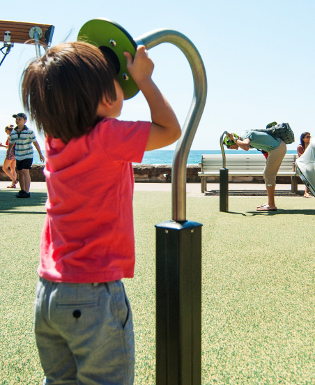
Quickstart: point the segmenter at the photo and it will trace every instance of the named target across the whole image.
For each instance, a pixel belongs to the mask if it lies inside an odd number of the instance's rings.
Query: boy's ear
[[[110,112],[112,108],[113,104],[113,103],[108,101],[104,95],[98,105],[97,110],[97,116],[107,116]]]
[[[105,96],[104,95],[101,101],[102,104],[106,107],[111,108],[113,104],[113,103],[107,100]]]

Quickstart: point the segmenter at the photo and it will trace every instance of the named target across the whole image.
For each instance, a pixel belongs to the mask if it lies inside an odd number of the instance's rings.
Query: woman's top
[[[279,146],[281,142],[281,139],[277,138],[275,138],[269,134],[268,133],[252,130],[247,130],[243,132],[242,132],[240,136],[241,139],[243,140],[247,138],[250,139],[250,147],[265,151],[265,152],[269,152],[273,150]]]

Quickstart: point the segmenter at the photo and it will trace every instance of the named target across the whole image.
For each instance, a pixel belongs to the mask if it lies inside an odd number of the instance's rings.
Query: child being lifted
[[[46,167],[45,171],[48,193],[46,206],[47,214],[42,234],[35,307],[35,335],[41,362],[45,375],[44,384],[132,384],[134,376],[134,340],[131,310],[121,279],[134,276],[135,253],[132,204],[133,182],[132,162],[141,162],[144,152],[169,145],[180,137],[181,130],[174,112],[151,78],[154,66],[144,46],[138,47],[134,60],[130,53],[125,53],[129,72],[147,100],[151,113],[151,122],[133,122],[116,120],[121,112],[124,97],[122,89],[116,79],[115,67],[103,55],[97,47],[83,42],[62,43],[48,50],[44,56],[31,62],[23,73],[22,88],[23,103],[40,130],[45,132]]]

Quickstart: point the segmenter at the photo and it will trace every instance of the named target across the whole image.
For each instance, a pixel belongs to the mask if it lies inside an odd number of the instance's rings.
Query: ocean
[[[155,150],[153,151],[145,152],[142,164],[148,164],[155,165],[160,164],[167,165],[171,165],[173,161],[174,150]],[[195,165],[201,162],[201,154],[221,154],[221,150],[191,150],[188,157],[187,164],[190,165]],[[229,150],[228,154],[244,154],[248,153],[254,154],[259,153],[255,150],[251,150],[247,152],[240,150]],[[33,164],[42,164],[39,159],[36,149],[34,149],[34,159]],[[6,153],[5,149],[0,149],[0,164],[2,164]],[[296,154],[296,150],[288,150],[287,153]],[[43,155],[45,155],[44,152],[43,150]]]

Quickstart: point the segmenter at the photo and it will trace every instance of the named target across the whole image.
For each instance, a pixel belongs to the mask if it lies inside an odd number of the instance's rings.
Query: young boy
[[[15,155],[17,163],[16,164],[19,175],[20,191],[16,195],[17,198],[30,198],[30,184],[31,180],[30,175],[30,169],[33,162],[33,148],[32,143],[33,143],[38,152],[41,161],[44,162],[44,158],[41,152],[40,146],[36,140],[34,132],[28,128],[25,124],[27,120],[27,117],[25,113],[19,113],[12,116],[16,119],[16,127],[12,130],[9,143],[8,154],[10,152],[15,142]]]
[[[46,133],[46,167],[45,172],[48,190],[47,215],[42,235],[40,264],[35,306],[35,334],[41,362],[45,375],[44,384],[120,384],[132,384],[134,376],[134,341],[131,311],[121,279],[133,277],[135,258],[132,203],[133,189],[133,179],[132,162],[141,162],[144,152],[171,144],[180,137],[180,127],[174,112],[151,79],[154,65],[148,56],[144,46],[139,46],[133,61],[130,53],[125,53],[128,70],[147,100],[151,113],[152,122],[129,122],[115,120],[121,113],[124,96],[121,88],[117,81],[114,66],[106,59],[98,48],[82,42],[60,44],[48,50],[44,56],[31,63],[25,71],[22,86],[23,103],[39,127]]]

